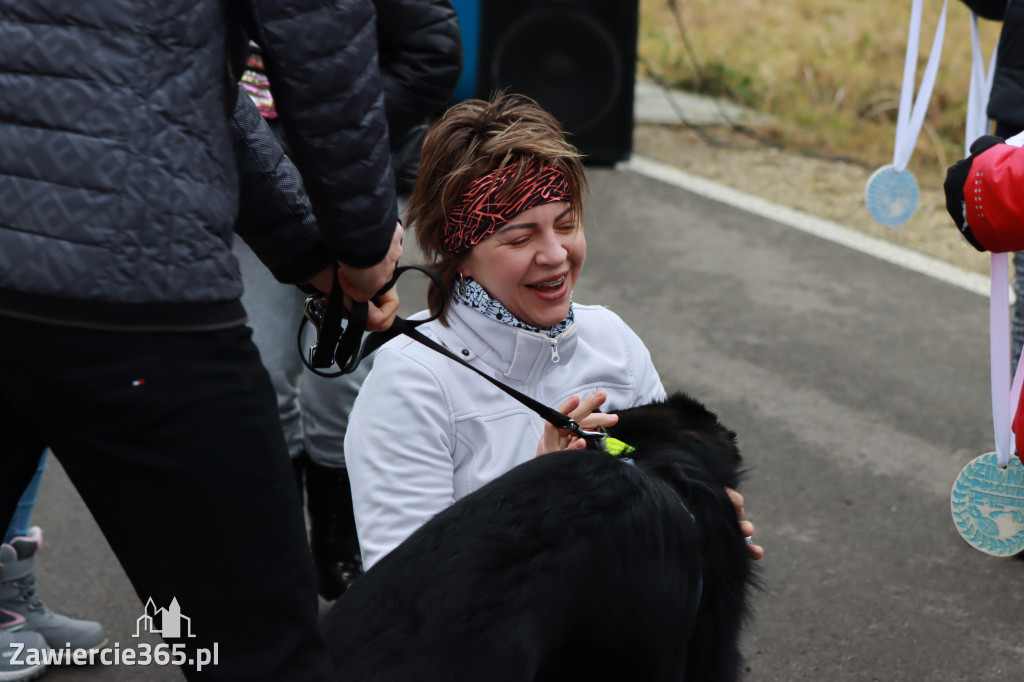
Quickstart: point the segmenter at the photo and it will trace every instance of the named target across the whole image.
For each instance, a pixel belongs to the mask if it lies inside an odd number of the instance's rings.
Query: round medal
[[[1024,467],[1018,457],[1012,457],[1006,469],[999,467],[996,453],[988,453],[973,460],[966,465],[956,479],[951,492],[951,507],[954,523],[961,536],[973,547],[987,554],[1002,557],[1012,556],[1024,550]]]
[[[897,172],[891,164],[879,168],[869,178],[865,187],[865,203],[872,217],[880,224],[887,227],[895,227],[907,221],[915,212],[919,196],[918,184],[912,174],[907,170]]]

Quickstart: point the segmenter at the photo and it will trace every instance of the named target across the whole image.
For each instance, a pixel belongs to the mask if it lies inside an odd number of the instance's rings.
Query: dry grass
[[[787,145],[830,155],[853,157],[870,169],[892,161],[895,122],[906,50],[911,3],[894,3],[889,0],[729,0],[678,0],[678,14],[710,88],[776,118],[780,123],[767,133]],[[960,1],[950,0],[946,34],[939,74],[922,134],[909,167],[916,175],[933,177],[962,155],[970,65],[970,13]],[[671,85],[700,91],[700,78],[689,57],[670,0],[641,0],[640,54]],[[941,0],[925,0],[917,77],[920,81],[942,5]],[[986,62],[998,35],[999,23],[981,21],[981,36]]]

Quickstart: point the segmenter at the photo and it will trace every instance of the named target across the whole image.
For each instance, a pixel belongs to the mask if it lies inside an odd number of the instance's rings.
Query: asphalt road
[[[992,448],[987,352],[988,302],[981,296],[629,171],[591,170],[592,199],[586,218],[589,254],[575,300],[607,305],[621,314],[646,341],[668,389],[684,389],[707,403],[738,434],[750,473],[743,491],[767,556],[761,563],[762,590],[742,644],[750,681],[791,680],[1018,680],[1024,678],[1024,611],[1014,585],[1024,572],[1024,561],[988,557],[970,548],[956,533],[950,518],[949,489],[962,465]],[[36,517],[49,543],[38,564],[40,591],[51,607],[104,622],[113,642],[133,647],[136,620],[144,610],[106,544],[56,462],[45,478]],[[93,667],[49,671],[47,680],[180,680],[174,668]],[[407,306],[423,299],[403,289]]]

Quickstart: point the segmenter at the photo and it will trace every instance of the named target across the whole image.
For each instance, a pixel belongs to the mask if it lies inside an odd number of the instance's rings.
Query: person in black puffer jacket
[[[378,45],[386,114],[391,142],[392,162],[396,177],[396,190],[400,196],[408,196],[415,183],[422,143],[429,126],[428,118],[439,113],[452,95],[462,73],[461,34],[454,8],[449,0],[375,0],[378,16]]]
[[[1003,24],[1000,35],[992,86],[987,109],[987,116],[995,122],[995,135],[1006,139],[1024,130],[1024,0],[962,0],[971,10],[981,17],[991,20],[1001,20]],[[1013,262],[1015,273],[1013,286],[1016,296],[1014,308],[1012,331],[1013,346],[1011,371],[1015,371],[1024,345],[1024,252],[1013,252]]]
[[[1024,0],[960,0],[980,17],[1003,22],[999,43],[992,88],[990,94],[987,113],[1007,135],[1001,135],[999,130],[995,133],[1006,138],[1024,129]]]
[[[401,250],[377,57],[374,7],[368,0],[140,0],[84,4],[74,0],[0,0],[0,411],[6,466],[0,480],[0,521],[7,523],[44,447],[51,446],[103,531],[142,601],[162,609],[178,603],[192,633],[175,644],[188,679],[328,680],[331,667],[316,626],[317,606],[312,564],[296,559],[308,550],[296,489],[284,483],[290,473],[269,381],[245,324],[239,269],[229,247],[239,205],[238,171],[229,128],[238,88],[227,66],[239,24],[262,45],[282,121],[317,221],[261,234],[252,244],[281,280],[328,287],[335,274],[352,297],[367,300],[389,279]],[[387,327],[397,307],[397,295],[387,294],[371,323]],[[218,662],[200,669],[196,662],[216,649]]]
[[[295,329],[304,298],[299,290],[276,282],[246,243],[235,244],[246,287],[243,302],[249,312],[255,342],[275,388],[281,422],[300,490],[305,492],[310,524],[310,541],[320,595],[327,600],[337,599],[362,572],[343,445],[351,406],[372,363],[368,358],[354,372],[335,378],[323,378],[304,368],[296,351]],[[411,192],[417,174],[420,150],[431,116],[445,107],[459,80],[462,64],[461,35],[455,11],[449,0],[375,0],[380,66],[389,131],[392,164],[396,174],[396,189],[400,197]],[[277,112],[257,46],[253,46],[242,83],[272,127],[276,126]],[[262,209],[248,213],[238,228],[266,213]],[[259,206],[255,195],[249,206]]]

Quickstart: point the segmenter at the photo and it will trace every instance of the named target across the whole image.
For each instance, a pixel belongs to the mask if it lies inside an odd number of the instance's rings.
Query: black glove
[[[970,176],[971,166],[975,157],[992,147],[1005,142],[1003,138],[992,135],[985,135],[974,141],[970,148],[970,155],[949,167],[943,186],[945,194],[947,211],[963,236],[976,250],[983,252],[987,250],[977,241],[965,219],[964,212],[964,186]]]

